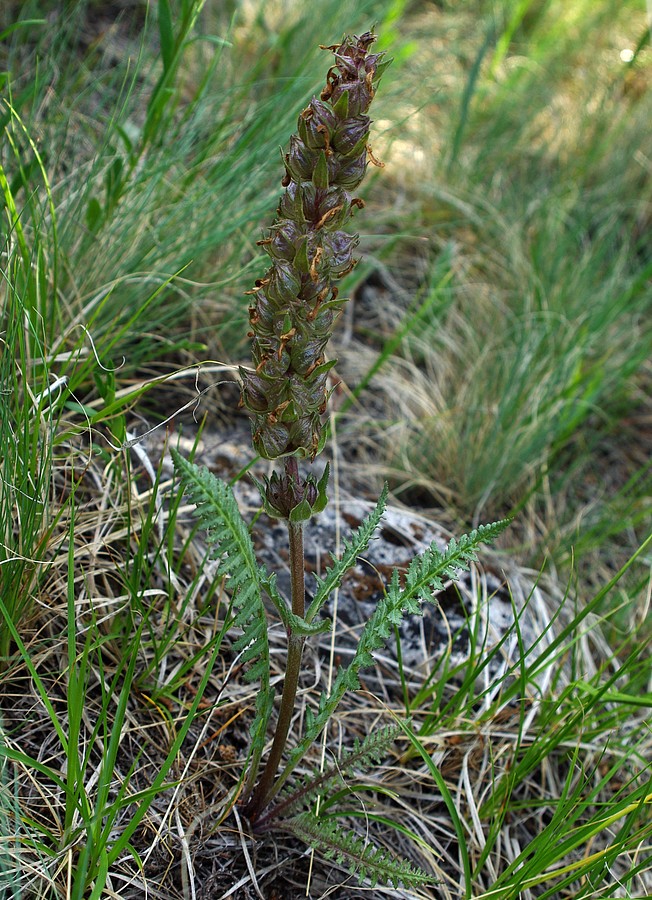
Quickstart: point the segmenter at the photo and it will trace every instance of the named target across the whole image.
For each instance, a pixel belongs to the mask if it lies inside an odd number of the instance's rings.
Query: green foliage
[[[263,17],[248,22],[249,11],[193,0],[137,5],[120,17],[118,41],[114,44],[115,29],[98,29],[102,17],[84,0],[53,6],[47,21],[28,18],[30,5],[7,2],[0,11],[0,25],[12,26],[2,53],[13,113],[0,109],[5,141],[2,154],[9,184],[16,186],[19,218],[26,233],[42,219],[43,185],[39,175],[39,157],[52,189],[52,204],[58,220],[57,248],[43,257],[58,285],[40,294],[49,323],[58,307],[57,333],[67,335],[69,324],[95,317],[93,336],[102,357],[101,341],[118,334],[117,359],[125,358],[123,378],[152,358],[158,363],[200,342],[225,355],[222,341],[235,352],[244,343],[246,307],[241,298],[253,279],[253,236],[278,196],[278,148],[295,126],[297,113],[319,86],[314,71],[321,22],[307,10],[297,10],[296,20],[288,31],[262,27]],[[383,2],[329,3],[321,10],[333,33],[383,17]],[[161,288],[149,308],[146,327],[126,322],[155,288]],[[192,310],[211,301],[210,329]],[[170,277],[183,270],[185,280],[172,282]],[[156,334],[156,341],[141,340],[143,333]]]
[[[352,332],[381,349],[356,385],[340,437],[360,430],[361,416],[386,445],[388,468],[404,468],[463,519],[525,507],[537,538],[518,552],[583,558],[577,589],[549,600],[550,619],[530,646],[519,629],[527,614],[515,608],[515,626],[493,646],[482,637],[478,615],[468,622],[471,651],[463,663],[444,651],[416,690],[405,679],[403,703],[413,722],[400,726],[410,743],[397,784],[417,763],[443,801],[410,832],[411,797],[392,796],[385,818],[365,808],[365,826],[377,821],[417,843],[419,834],[446,833],[460,896],[472,898],[648,896],[651,788],[649,773],[649,623],[643,622],[649,573],[650,472],[647,439],[650,327],[649,185],[645,165],[650,124],[649,29],[640,0],[521,0],[430,4],[414,18],[407,2],[336,2],[288,7],[279,21],[275,4],[209,4],[196,0],[127,4],[113,22],[115,4],[5,0],[0,6],[0,454],[0,663],[4,723],[0,736],[0,890],[17,897],[100,898],[113,891],[156,892],[142,843],[175,814],[167,799],[186,785],[200,803],[188,766],[201,774],[204,731],[235,671],[213,673],[229,626],[243,627],[234,643],[250,679],[266,677],[262,596],[267,593],[287,631],[301,641],[332,627],[319,614],[382,520],[387,492],[321,579],[306,615],[293,614],[271,574],[257,568],[229,493],[216,490],[215,550],[235,596],[213,637],[221,584],[206,582],[203,546],[175,524],[182,494],[161,498],[168,482],[136,465],[132,407],[150,417],[149,388],[167,385],[167,366],[196,353],[241,361],[247,289],[259,267],[253,241],[279,192],[277,151],[323,78],[314,76],[318,42],[380,22],[381,39],[396,61],[375,113],[385,173],[357,281],[378,268],[371,246],[399,247],[398,278],[416,297],[393,312],[383,303]],[[380,764],[396,732],[383,727],[323,770],[313,769],[312,740],[402,618],[429,601],[447,571],[425,553],[400,582],[395,575],[353,659],[313,707],[308,693],[298,749],[289,753],[277,792],[255,826],[261,832],[285,829],[365,878],[415,886],[421,877],[353,832],[349,785],[355,770]],[[271,690],[258,692],[250,757],[239,777],[216,765],[216,836],[247,775],[252,789],[272,713]],[[409,393],[404,441],[376,413],[381,391],[391,402],[405,381]],[[12,718],[12,699],[26,687],[25,722]],[[192,474],[200,505],[214,489]],[[631,542],[640,548],[612,579]],[[398,242],[417,239],[417,259]],[[481,735],[483,770],[472,766]],[[447,736],[470,742],[463,754]],[[438,872],[434,841],[427,866]],[[415,287],[424,256],[430,269]]]
[[[104,650],[107,640],[94,613],[80,630],[76,608],[77,569],[75,535],[78,514],[74,494],[69,505],[67,564],[67,632],[65,636],[62,671],[53,676],[37,664],[16,625],[11,611],[0,596],[0,614],[41,702],[51,728],[53,745],[66,758],[65,768],[20,749],[13,738],[0,731],[0,772],[8,782],[7,772],[28,771],[32,780],[62,799],[63,817],[47,826],[41,816],[22,816],[15,838],[18,861],[28,848],[51,860],[74,852],[69,870],[67,895],[73,900],[99,900],[104,891],[109,870],[124,853],[136,854],[130,840],[156,798],[168,785],[181,747],[194,723],[222,643],[223,631],[217,631],[205,649],[204,670],[181,723],[174,727],[161,765],[144,789],[134,788],[131,781],[140,759],[133,758],[116,783],[116,769],[134,698],[145,625],[144,617],[122,645],[112,672],[108,670]],[[89,725],[89,696],[97,683],[99,695],[93,704],[95,716]],[[7,816],[7,790],[0,788],[0,816]],[[57,683],[63,684],[65,715],[60,713]],[[12,878],[17,870],[15,858],[6,868],[8,878]],[[5,847],[1,862],[7,862],[9,848]]]
[[[17,835],[20,827],[20,807],[9,776],[10,762],[0,753],[0,833],[7,836],[12,835]],[[11,849],[7,840],[1,840],[0,845],[0,885],[13,892],[13,896],[19,896],[19,878],[11,857]],[[0,747],[6,742],[0,719]]]
[[[373,653],[385,645],[406,614],[422,614],[422,602],[436,602],[436,591],[443,589],[443,578],[456,578],[476,556],[479,545],[492,540],[509,525],[508,519],[476,529],[458,540],[452,539],[444,552],[433,545],[427,551],[413,559],[406,574],[405,585],[400,586],[398,571],[394,570],[391,582],[372,615],[364,627],[351,662],[345,667],[339,669],[330,692],[321,692],[317,714],[307,714],[305,735],[291,752],[277,783],[276,790],[285,782],[330,720],[348,690],[359,689],[359,670],[374,665]],[[357,531],[358,540],[367,540],[368,522],[376,516],[383,502],[383,498]],[[335,582],[339,584],[346,573],[343,565],[335,563]]]
[[[302,813],[288,823],[284,823],[283,827],[318,849],[328,859],[333,859],[339,864],[344,865],[362,881],[368,878],[373,888],[377,883],[392,884],[397,888],[402,884],[406,886],[415,886],[432,881],[432,877],[418,870],[406,861],[402,861],[352,832],[345,830],[337,816],[319,818],[309,813]]]
[[[42,321],[38,298],[45,267],[44,256],[39,254],[33,261],[22,229],[14,197],[6,180],[0,177],[0,184],[4,184],[4,210],[7,226],[3,253],[7,261],[4,286],[5,296],[0,313],[0,441],[3,449],[0,455],[0,593],[14,622],[18,623],[31,612],[32,599],[47,571],[46,548],[57,516],[50,507],[53,441],[60,414],[61,391],[65,389],[65,378],[55,387],[50,365],[43,352],[43,329],[48,326]],[[10,654],[11,636],[4,623],[0,622],[0,668],[4,667]]]
[[[258,833],[281,826],[301,836],[328,856],[348,864],[363,879],[369,876],[374,881],[411,884],[424,883],[429,877],[352,835],[344,836],[335,821],[308,813],[294,813],[295,806],[305,807],[317,794],[321,796],[354,767],[367,766],[378,760],[397,733],[395,728],[384,729],[355,744],[333,770],[309,776],[269,806],[330,720],[347,691],[359,689],[359,670],[374,665],[373,652],[384,646],[405,614],[421,614],[423,601],[434,602],[445,578],[454,578],[475,559],[480,544],[494,539],[509,523],[504,521],[481,527],[457,540],[452,539],[444,552],[434,545],[411,562],[402,587],[396,569],[386,592],[364,628],[351,663],[338,671],[332,690],[321,694],[317,715],[307,709],[305,730],[272,789],[265,789],[263,806],[253,819]],[[319,632],[331,624],[309,625],[332,591],[339,586],[355,559],[368,545],[385,509],[388,488],[351,538],[344,541],[344,553],[319,582],[317,595],[305,620],[289,610],[277,591],[274,577],[259,570],[251,539],[230,487],[204,468],[185,460],[173,449],[172,456],[183,487],[197,507],[196,514],[207,533],[211,556],[220,560],[217,577],[227,577],[234,604],[240,611],[233,622],[244,630],[233,649],[244,651],[243,660],[252,663],[246,679],[260,678],[261,684],[251,736],[249,787],[254,783],[265,742],[266,730],[272,707],[265,614],[260,591],[264,585],[291,637]]]
[[[256,713],[250,729],[251,743],[251,774],[255,777],[266,740],[266,731],[272,708],[273,698],[269,673],[269,647],[267,635],[267,622],[261,591],[263,576],[256,561],[252,541],[230,487],[203,467],[187,461],[172,447],[171,454],[176,468],[180,475],[182,486],[196,505],[199,522],[207,532],[211,556],[220,560],[216,578],[227,578],[234,605],[239,610],[232,625],[242,629],[242,635],[233,643],[234,652],[241,653],[241,662],[249,664],[245,677],[249,681],[258,680],[261,686],[256,699]]]
[[[477,521],[526,510],[532,521],[540,519],[545,549],[569,570],[570,544],[582,544],[588,595],[606,545],[619,566],[647,534],[640,517],[650,518],[649,492],[643,479],[625,488],[647,463],[649,452],[636,453],[649,405],[649,348],[652,342],[649,231],[650,183],[637,161],[649,146],[652,117],[649,51],[649,24],[637,0],[511,2],[446,4],[441,16],[434,10],[405,31],[405,39],[429,35],[403,74],[410,86],[408,104],[402,88],[388,100],[406,113],[389,164],[397,169],[413,158],[414,239],[429,242],[427,283],[448,274],[451,301],[434,310],[430,321],[410,321],[412,308],[401,303],[374,336],[381,347],[402,340],[374,381],[392,398],[386,421],[367,423],[397,484],[421,484],[436,503],[450,505],[456,521]],[[449,51],[444,61],[435,40],[444,21]],[[405,140],[419,149],[411,157],[404,152]],[[532,554],[537,568],[545,556],[536,547]]]
[[[262,832],[269,822],[273,822],[281,817],[285,819],[324,799],[336,788],[345,784],[345,779],[357,769],[363,770],[382,760],[391,745],[402,732],[401,726],[389,725],[374,730],[361,741],[356,736],[352,748],[342,751],[335,764],[323,770],[315,769],[281,792],[277,802],[270,808],[257,824],[257,831]]]
[[[473,652],[465,664],[447,672],[435,671],[414,700],[414,710],[432,709],[422,720],[418,732],[405,722],[402,729],[440,790],[458,841],[466,898],[518,898],[526,890],[540,891],[542,897],[611,897],[616,885],[630,884],[645,867],[625,865],[618,873],[608,867],[627,857],[630,846],[649,840],[652,779],[647,735],[633,723],[634,709],[646,709],[637,721],[648,721],[652,700],[647,690],[650,668],[650,643],[632,634],[614,643],[598,672],[593,669],[593,659],[586,654],[586,642],[599,636],[595,612],[641,554],[650,551],[652,535],[622,569],[589,603],[574,605],[570,596],[550,601],[554,612],[539,636],[527,646],[522,641],[513,663],[487,679],[487,666],[495,670],[506,649],[502,640],[483,653]],[[474,818],[484,823],[482,845],[471,855],[463,808],[429,748],[432,737],[456,729],[467,730],[465,723],[472,722],[474,733],[488,733],[503,714],[512,718],[511,738],[505,761],[491,760],[489,776],[491,787],[483,801],[476,793]],[[503,834],[514,816],[524,824],[533,811],[538,825],[497,877],[485,882],[485,874],[504,851]],[[555,787],[538,784],[541,771],[555,772]],[[518,637],[518,620],[509,635]],[[443,679],[449,682],[445,692],[441,688]]]
[[[313,599],[306,614],[307,621],[312,622],[332,593],[341,582],[344,575],[356,561],[357,557],[364,553],[372,538],[374,533],[380,522],[387,503],[388,486],[385,485],[373,511],[365,516],[361,524],[351,536],[343,539],[343,549],[339,559],[332,566],[328,568],[323,578],[316,576],[317,585]]]

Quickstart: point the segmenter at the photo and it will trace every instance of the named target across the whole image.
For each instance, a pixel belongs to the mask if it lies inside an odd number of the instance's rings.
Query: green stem
[[[278,720],[270,754],[259,782],[244,812],[251,822],[255,821],[269,801],[273,784],[287,740],[295,705],[295,701],[300,674],[302,653],[305,637],[294,633],[290,629],[288,633],[288,650],[285,676]],[[293,523],[288,520],[288,528],[291,584],[291,607],[294,614],[303,618],[305,611],[305,583],[304,566],[303,523]],[[285,461],[286,474],[290,480],[294,479],[294,486],[298,485],[298,465],[295,457],[288,457]]]

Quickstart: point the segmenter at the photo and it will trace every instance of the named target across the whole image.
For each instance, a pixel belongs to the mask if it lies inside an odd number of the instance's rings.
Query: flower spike
[[[327,374],[334,362],[326,362],[324,353],[337,314],[346,300],[339,297],[335,283],[357,264],[354,253],[359,237],[342,230],[356,207],[362,208],[362,201],[350,195],[362,182],[370,156],[367,145],[371,121],[367,114],[382,70],[386,65],[382,53],[368,53],[376,35],[368,32],[359,37],[345,37],[341,44],[326,48],[335,54],[335,64],[329,69],[320,98],[314,97],[298,117],[297,130],[284,157],[284,191],[279,204],[276,221],[265,239],[259,242],[273,261],[270,268],[249,293],[255,298],[249,312],[254,370],[240,369],[242,384],[241,404],[251,413],[254,450],[267,459],[291,456],[316,458],[325,441],[322,420],[328,397]]]

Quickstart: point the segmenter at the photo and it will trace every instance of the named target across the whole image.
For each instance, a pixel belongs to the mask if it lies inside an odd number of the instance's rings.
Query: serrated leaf
[[[340,560],[327,570],[323,579],[317,578],[318,587],[305,617],[308,622],[313,620],[329,597],[333,590],[340,585],[343,577],[355,562],[358,556],[366,550],[381,519],[386,506],[388,491],[389,486],[385,485],[374,510],[366,516],[361,524],[348,540],[344,540],[343,544],[344,548]]]
[[[328,859],[336,859],[339,864],[344,865],[362,882],[366,879],[370,880],[372,887],[378,883],[391,884],[398,889],[401,884],[407,887],[416,886],[430,882],[433,878],[404,860],[392,856],[388,851],[368,842],[355,832],[344,830],[338,817],[328,817],[318,818],[312,813],[302,813],[287,822],[282,823],[282,827],[321,852]]]
[[[234,621],[244,632],[234,643],[234,652],[242,652],[242,663],[249,663],[250,669],[244,677],[261,681],[256,703],[256,713],[250,728],[251,742],[250,757],[252,773],[256,771],[265,746],[267,727],[273,704],[273,693],[270,685],[268,632],[266,616],[262,596],[262,582],[250,535],[229,485],[217,478],[205,467],[201,467],[184,459],[173,447],[170,452],[182,486],[196,507],[196,515],[207,534],[210,545],[210,556],[219,559],[218,576],[229,576],[234,608],[238,611]]]
[[[330,631],[333,622],[329,618],[320,619],[315,622],[309,623],[304,619],[290,612],[288,618],[290,627],[293,633],[302,636],[310,636],[323,633]]]
[[[443,552],[434,543],[422,554],[413,559],[406,574],[405,586],[401,589],[397,571],[393,572],[389,587],[364,627],[355,652],[348,666],[339,670],[329,694],[322,693],[319,702],[319,710],[311,730],[305,732],[303,738],[290,754],[286,765],[279,779],[278,785],[282,785],[304,756],[308,748],[319,735],[337,708],[347,690],[355,690],[359,688],[358,674],[361,669],[374,664],[373,653],[384,645],[393,628],[406,613],[421,613],[423,601],[435,602],[434,585],[441,584],[442,572],[449,578],[468,566],[469,562],[475,559],[479,545],[492,540],[509,525],[509,520],[504,520],[485,526],[481,526],[458,540],[452,540]],[[320,584],[321,591],[326,581]]]

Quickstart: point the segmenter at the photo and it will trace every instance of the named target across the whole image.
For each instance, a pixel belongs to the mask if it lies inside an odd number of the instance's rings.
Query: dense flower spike
[[[327,374],[336,361],[325,362],[324,350],[331,335],[334,317],[344,302],[334,284],[357,263],[353,253],[359,238],[340,229],[363,202],[349,194],[362,182],[367,164],[367,143],[371,121],[366,114],[385,63],[381,54],[367,52],[375,37],[370,31],[359,37],[346,37],[340,45],[324,48],[334,52],[335,64],[330,68],[320,99],[314,98],[298,117],[298,134],[292,136],[285,160],[284,194],[280,201],[277,220],[267,238],[260,242],[272,259],[271,267],[251,292],[256,299],[249,311],[255,370],[241,369],[243,405],[253,414],[252,430],[255,450],[268,460],[290,455],[314,458],[323,446],[322,418],[327,402]]]

